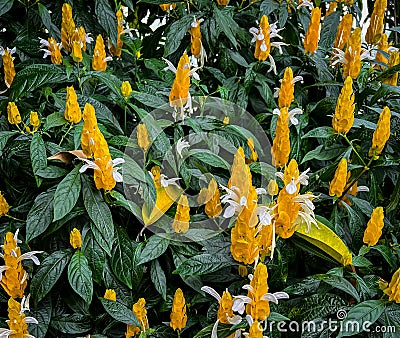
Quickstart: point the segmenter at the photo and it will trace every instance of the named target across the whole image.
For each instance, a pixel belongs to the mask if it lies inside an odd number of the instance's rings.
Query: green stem
[[[359,159],[360,159],[361,163],[365,166],[363,167],[368,167],[365,163],[365,162],[361,156],[359,154],[355,148],[352,143],[347,137],[345,134],[342,134],[343,137],[352,148],[352,149]]]
[[[73,126],[73,123],[71,123],[68,129],[64,135],[63,135],[59,144],[60,147],[65,138],[69,133]]]
[[[178,338],[182,337],[181,336],[181,333],[179,329],[178,328],[177,333]]]
[[[125,103],[124,110],[124,132],[126,135],[127,129],[127,106]]]
[[[9,215],[10,214],[5,214],[4,216],[9,218],[13,220],[15,220],[21,222],[27,222],[25,220],[19,219]]]

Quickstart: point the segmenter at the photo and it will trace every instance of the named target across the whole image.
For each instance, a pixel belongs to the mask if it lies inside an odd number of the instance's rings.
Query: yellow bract
[[[186,233],[189,229],[190,213],[190,209],[188,200],[187,196],[182,194],[179,199],[177,207],[176,212],[172,225],[172,229],[177,233]]]
[[[146,303],[146,302],[144,298],[140,298],[133,306],[132,311],[134,313],[140,324],[140,327],[135,326],[127,324],[127,331],[125,337],[128,338],[137,336],[142,331],[146,331],[149,327],[147,316],[147,311],[145,307]]]
[[[0,191],[0,217],[7,214],[9,210],[9,206],[5,198]]]
[[[61,35],[61,39],[63,48],[69,52],[71,52],[72,48],[72,38],[76,28],[75,23],[72,17],[72,8],[69,4],[65,3],[64,3],[62,7],[62,14]]]
[[[150,142],[149,135],[147,128],[145,124],[139,124],[137,127],[137,134],[138,146],[145,152],[147,151],[151,144]]]
[[[379,118],[376,129],[373,134],[372,145],[369,151],[369,156],[371,157],[378,156],[382,152],[385,145],[390,136],[390,122],[391,114],[389,108],[385,107],[382,111]]]
[[[253,288],[248,291],[248,296],[252,301],[246,305],[246,313],[251,316],[254,320],[258,321],[262,321],[266,319],[270,314],[270,310],[269,301],[263,298],[264,295],[268,293],[268,281],[267,283],[268,276],[267,267],[262,263],[258,263],[255,269],[250,285]]]
[[[92,158],[94,154],[95,146],[95,140],[97,135],[98,129],[96,116],[94,108],[91,104],[87,103],[86,102],[83,113],[83,118],[84,122],[81,137],[81,146],[84,153],[88,158]]]
[[[41,124],[41,122],[38,116],[38,113],[36,112],[31,111],[30,116],[30,123],[34,129],[32,130],[35,132],[37,131]]]
[[[100,71],[105,71],[107,67],[106,56],[105,47],[103,39],[101,35],[99,34],[96,39],[96,43],[93,56],[92,65],[93,70]]]
[[[80,231],[78,229],[74,228],[70,233],[70,243],[71,245],[74,249],[81,248],[82,244],[82,240]]]
[[[272,161],[273,165],[279,168],[284,166],[288,163],[290,153],[289,120],[288,107],[280,108],[280,113],[277,120],[275,132],[275,136],[271,150],[272,156]]]
[[[9,102],[7,106],[8,120],[10,124],[16,125],[22,122],[21,117],[18,108],[14,102]]]
[[[311,14],[311,19],[303,42],[305,51],[308,53],[315,53],[318,48],[318,45],[320,34],[321,9],[317,7],[316,7],[312,9]]]
[[[345,61],[343,65],[343,77],[346,78],[349,76],[353,79],[357,78],[360,72],[361,68],[361,28],[357,27],[350,36],[346,50],[344,55]]]
[[[175,293],[172,306],[172,310],[170,316],[170,325],[173,329],[174,331],[177,330],[181,330],[185,327],[187,322],[186,305],[184,296],[182,291],[179,287]]]
[[[205,213],[211,218],[219,216],[222,210],[220,199],[220,195],[217,183],[213,177],[209,183],[208,187],[201,189],[198,198],[198,202],[201,204],[205,204]]]
[[[51,51],[51,62],[54,64],[58,64],[58,65],[62,64],[62,59],[63,59],[61,54],[60,49],[61,48],[54,38],[48,38],[48,42],[49,44],[48,49],[50,53]]]
[[[293,73],[292,68],[288,67],[285,70],[283,80],[282,78],[281,86],[279,91],[278,104],[279,108],[285,108],[283,107],[289,108],[294,98],[294,88],[293,77]]]
[[[336,108],[332,120],[332,125],[335,132],[342,134],[347,134],[353,125],[354,121],[354,111],[355,107],[354,102],[354,97],[352,85],[353,84],[352,77],[348,76],[345,81],[337,102]]]
[[[82,62],[83,58],[82,53],[82,43],[79,41],[72,41],[72,57],[75,62]]]
[[[395,301],[396,303],[400,303],[400,269],[398,269],[393,275],[388,287],[383,291],[389,296],[389,301]]]
[[[116,301],[116,294],[115,290],[111,289],[107,289],[103,297],[104,298],[112,301]]]
[[[388,67],[390,68],[396,66],[400,63],[400,55],[399,51],[394,51],[390,53],[390,59],[389,57]],[[398,80],[398,72],[395,72],[394,74],[384,80],[383,83],[394,86],[397,86]]]
[[[13,81],[16,74],[14,66],[13,58],[10,51],[6,49],[5,48],[3,56],[2,54],[2,59],[4,70],[4,76],[5,82],[7,87],[10,87]]]
[[[344,158],[342,158],[335,172],[333,180],[330,183],[329,194],[330,196],[334,196],[341,197],[345,188],[347,180],[347,160]]]
[[[117,44],[116,46],[112,44],[109,50],[111,54],[118,57],[121,56],[123,44],[121,37],[123,33],[123,14],[121,10],[118,10],[116,13],[117,23],[118,21],[117,36]]]
[[[230,324],[227,317],[233,317],[233,312],[232,308],[233,304],[233,299],[229,291],[224,291],[222,295],[221,299],[219,302],[219,307],[217,315],[217,318],[221,323],[226,324]]]
[[[191,26],[190,30],[191,40],[191,52],[194,57],[199,58],[201,53],[202,45],[201,39],[202,37],[200,27],[201,21],[196,19],[195,19]]]
[[[261,324],[256,320],[251,325],[249,331],[249,335],[248,333],[247,338],[262,338],[264,337],[263,332],[263,328]]]
[[[185,52],[181,57],[176,70],[175,79],[173,83],[169,98],[170,105],[174,107],[183,107],[187,102],[189,94],[190,80],[190,62],[188,57]]]
[[[369,26],[367,30],[365,38],[368,43],[374,45],[378,43],[380,39],[383,32],[384,26],[384,17],[387,5],[387,0],[376,0],[374,3],[374,9],[371,16]]]
[[[373,210],[373,211],[370,219],[365,230],[363,240],[364,243],[370,246],[372,246],[376,245],[378,241],[382,234],[382,230],[384,226],[384,212],[382,207],[378,207]]]
[[[64,113],[64,117],[68,122],[77,124],[81,121],[82,117],[82,113],[78,103],[77,96],[77,95],[73,87],[71,86],[72,87],[67,87],[66,100],[66,107]]]
[[[129,82],[130,81],[124,81],[122,84],[121,88],[121,92],[124,97],[127,98],[131,95],[132,91],[132,88]]]
[[[259,29],[257,33],[256,43],[255,48],[254,57],[259,60],[264,61],[266,60],[270,53],[271,48],[270,35],[270,26],[268,21],[268,17],[265,15],[263,15],[260,21]],[[259,36],[261,37],[262,36],[264,38],[259,38]]]
[[[11,297],[8,302],[8,314],[9,320],[7,321],[9,328],[13,333],[7,337],[17,338],[29,336],[28,328],[28,324],[25,320],[26,316],[22,310],[21,312],[21,304]]]

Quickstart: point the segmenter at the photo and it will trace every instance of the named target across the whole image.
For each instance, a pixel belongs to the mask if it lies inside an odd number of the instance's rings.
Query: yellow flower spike
[[[393,275],[389,284],[389,285],[384,291],[389,297],[389,301],[395,301],[396,303],[400,303],[400,269],[398,269]]]
[[[131,95],[132,91],[132,88],[129,82],[130,81],[124,81],[122,84],[121,88],[121,92],[124,97],[127,98]]]
[[[361,28],[357,27],[350,36],[346,50],[344,56],[345,61],[343,64],[343,77],[346,78],[350,76],[354,79],[358,78],[361,68]]]
[[[273,243],[273,237],[274,235],[273,230],[273,226],[275,225],[264,225],[261,230],[257,236],[258,241],[259,245],[259,255],[262,260],[267,256],[271,255]]]
[[[350,37],[353,18],[352,14],[348,13],[348,14],[344,15],[339,24],[336,36],[334,43],[334,48],[339,48],[337,49],[343,50],[347,43]]]
[[[78,229],[74,228],[70,233],[70,243],[71,245],[74,249],[81,248],[82,244],[82,240],[80,231]]]
[[[94,53],[92,61],[92,66],[93,70],[98,71],[105,71],[107,67],[107,63],[106,56],[104,41],[101,35],[102,34],[99,34],[96,39],[96,45],[95,43]]]
[[[9,206],[4,196],[3,196],[1,192],[0,193],[0,217],[5,215],[7,214],[9,210]]]
[[[283,80],[282,78],[281,86],[279,91],[278,104],[279,108],[285,108],[283,107],[289,108],[294,98],[294,88],[293,77],[293,73],[292,68],[288,67],[285,70]]]
[[[163,11],[168,12],[171,10],[176,8],[176,3],[170,3],[166,4],[160,4],[160,7]]]
[[[376,245],[378,241],[382,234],[382,230],[384,226],[384,212],[382,207],[378,207],[373,210],[373,211],[364,233],[363,242],[364,243],[370,246],[372,246]]]
[[[249,335],[248,333],[247,338],[262,338],[264,337],[263,333],[263,329],[261,324],[256,320],[251,325],[249,331]]]
[[[373,134],[372,145],[369,151],[368,155],[371,157],[375,157],[381,154],[386,143],[390,136],[390,122],[391,114],[389,108],[385,107],[382,111],[379,118],[376,129]]]
[[[187,321],[186,306],[186,302],[182,291],[179,287],[175,292],[172,306],[172,310],[170,316],[170,327],[172,327],[174,331],[177,330],[182,330],[186,325]]]
[[[58,44],[54,38],[48,38],[48,44],[49,42],[48,50],[51,54],[51,62],[58,65],[62,64],[62,61],[63,57],[62,57],[60,49],[61,49],[61,45]]]
[[[21,117],[18,108],[14,102],[9,102],[7,106],[8,120],[10,124],[15,125],[17,125],[22,122]]]
[[[400,62],[400,55],[399,51],[395,51],[390,53],[390,59],[389,57],[388,67],[390,68],[395,66],[399,64]],[[398,80],[398,72],[395,72],[394,74],[384,80],[383,83],[386,84],[394,86],[397,86]]]
[[[243,148],[239,147],[237,152],[234,156],[233,164],[232,165],[231,176],[228,182],[228,188],[230,189],[234,187],[239,191],[240,197],[247,197],[249,193],[251,184],[251,179],[252,179],[250,170],[249,166],[245,163],[245,157]]]
[[[148,131],[146,125],[144,124],[139,124],[137,127],[137,132],[138,146],[145,152],[148,150],[151,144]]]
[[[116,11],[117,24],[118,22],[117,35],[117,45],[115,46],[111,43],[109,50],[110,53],[115,56],[120,57],[122,52],[123,42],[121,38],[124,29],[123,26],[123,22],[124,22],[123,18],[123,14],[121,10]]]
[[[321,9],[317,7],[316,7],[312,9],[311,14],[311,19],[303,42],[304,46],[305,52],[311,54],[315,53],[318,48],[318,45],[320,34]]]
[[[276,180],[270,180],[268,184],[267,191],[270,196],[274,196],[278,194],[279,190],[279,188]]]
[[[349,75],[345,81],[337,102],[335,112],[332,119],[332,126],[336,133],[343,134],[347,134],[353,125],[354,121],[354,111],[355,107],[354,102],[354,97],[352,85],[353,83],[352,79]]]
[[[190,209],[188,199],[186,195],[181,195],[179,199],[175,216],[174,220],[172,224],[172,229],[177,233],[186,233],[189,229],[190,213]]]
[[[28,306],[27,301],[24,296],[21,303],[12,298],[9,299],[8,304],[8,318],[7,323],[9,328],[11,332],[8,336],[7,331],[9,330],[2,329],[6,331],[4,337],[13,337],[17,338],[21,337],[33,337],[29,334],[28,327],[28,323],[38,324],[38,322],[35,318],[31,317],[27,317],[23,311],[26,311]]]
[[[75,29],[75,31],[72,37],[72,41],[77,41],[81,42],[81,47],[83,51],[86,51],[87,45],[87,35],[85,30],[84,27],[80,26],[79,28]]]
[[[225,116],[223,120],[223,124],[226,125],[228,125],[230,121],[230,118],[227,116]]]
[[[4,71],[4,77],[5,83],[8,88],[10,87],[13,81],[16,74],[12,54],[16,51],[14,47],[11,51],[9,48],[5,48],[7,49],[2,50],[0,54],[1,56],[2,54],[2,59]]]
[[[62,7],[62,15],[61,32],[61,36],[62,46],[66,51],[71,52],[72,48],[72,38],[75,32],[76,27],[74,21],[72,17],[72,8],[69,4],[65,3],[64,3]]]
[[[190,28],[191,44],[191,51],[192,55],[196,58],[199,58],[201,53],[202,47],[202,41],[201,43],[202,36],[200,28],[200,25],[202,21],[200,20],[195,19],[192,24]]]
[[[72,57],[75,62],[82,62],[83,58],[82,53],[82,43],[79,41],[72,41]]]
[[[257,36],[256,41],[254,56],[257,60],[265,61],[268,57],[270,53],[271,48],[270,35],[270,26],[268,21],[268,17],[264,14],[261,19]],[[258,36],[262,37],[263,38],[258,38]]]
[[[329,3],[329,7],[326,13],[325,18],[329,16],[331,14],[336,11],[337,6],[337,2],[335,1],[333,1]]]
[[[94,179],[96,187],[99,190],[104,189],[105,191],[109,191],[113,189],[116,184],[116,180],[114,176],[114,172],[113,163],[110,154],[108,144],[100,130],[97,129],[95,136],[94,146],[94,164],[98,166],[94,171]]]
[[[224,7],[228,5],[229,1],[230,0],[217,0],[218,5],[222,7]]]
[[[248,296],[252,301],[246,305],[246,313],[252,317],[256,321],[263,321],[269,316],[270,312],[269,301],[264,299],[263,300],[263,296],[268,293],[268,281],[267,283],[268,276],[267,267],[262,263],[258,263],[255,269],[250,285],[253,288],[248,291]]]
[[[83,115],[83,120],[84,120],[81,137],[81,146],[84,153],[88,158],[92,158],[94,154],[95,146],[95,140],[97,135],[98,129],[97,121],[94,107],[90,103],[86,103],[84,108]]]
[[[221,299],[219,302],[219,308],[217,314],[217,318],[221,323],[226,324],[230,324],[227,318],[228,317],[233,317],[233,309],[232,311],[233,303],[233,299],[229,291],[224,291],[222,295]]]
[[[21,251],[17,244],[16,236],[11,232],[7,232],[6,235],[3,248],[4,252],[3,254],[4,266],[0,266],[0,268],[5,267],[0,284],[8,295],[13,298],[21,298],[24,296],[24,292],[27,285],[27,278],[28,276],[21,263]]]
[[[175,77],[169,97],[169,102],[172,107],[183,107],[187,103],[189,94],[190,80],[190,62],[188,56],[186,52],[181,56],[176,72]]]
[[[82,113],[78,103],[77,96],[77,95],[73,87],[72,86],[66,88],[67,93],[66,94],[66,107],[64,113],[64,117],[68,122],[77,124],[81,121],[82,117]]]
[[[141,331],[146,331],[149,327],[147,316],[147,311],[145,307],[146,303],[145,299],[144,298],[140,298],[133,306],[132,311],[134,313],[140,324],[140,327],[135,326],[127,324],[127,331],[125,337],[125,338],[129,338],[134,337],[140,334]]]
[[[220,200],[220,194],[217,183],[213,177],[209,183],[208,187],[201,189],[198,198],[198,202],[201,204],[205,204],[205,212],[209,218],[218,217],[222,211],[222,208]]]
[[[238,274],[242,277],[246,277],[248,275],[248,271],[246,266],[244,265],[239,265],[238,268]]]
[[[33,132],[36,132],[40,126],[41,124],[41,122],[38,116],[38,113],[36,112],[31,111],[30,114],[30,126],[31,124],[33,128]]]
[[[104,298],[115,302],[116,300],[116,294],[115,290],[111,289],[106,289],[106,291],[103,297]]]
[[[280,108],[280,113],[277,120],[275,132],[275,136],[271,150],[272,158],[273,165],[279,168],[284,167],[287,163],[289,159],[290,151],[290,140],[289,133],[290,135],[289,124],[289,118],[288,107]]]
[[[297,193],[293,194],[289,194],[286,189],[282,189],[279,193],[277,203],[278,203],[277,214],[278,216],[275,223],[276,233],[279,236],[285,239],[290,238],[294,233],[296,229],[297,224],[295,222],[299,213],[300,208],[300,204],[293,201],[293,200],[297,195]],[[267,243],[268,245],[262,245],[267,249],[266,251],[268,252],[269,240]],[[267,235],[266,238],[270,238]]]
[[[253,138],[249,138],[247,141],[247,145],[248,145],[251,151],[251,156],[250,154],[249,162],[256,162],[258,159],[258,155],[256,151],[255,152],[254,142]]]
[[[390,45],[388,42],[388,38],[387,34],[382,34],[381,37],[380,41],[379,39],[378,50],[380,50],[381,51],[389,54],[389,49]],[[378,51],[376,54],[376,61],[387,64],[388,62],[388,58]]]
[[[369,27],[368,27],[365,38],[368,44],[372,45],[376,45],[379,41],[383,32],[384,28],[384,18],[386,10],[387,4],[387,0],[376,0],[374,3],[374,7],[373,11],[371,15]]]
[[[335,196],[339,197],[342,195],[346,185],[347,177],[347,160],[344,158],[342,158],[335,172],[333,180],[330,182],[329,195],[331,196]]]

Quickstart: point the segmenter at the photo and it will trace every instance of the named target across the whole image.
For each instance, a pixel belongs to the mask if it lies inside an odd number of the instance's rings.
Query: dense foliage
[[[160,0],[123,1],[95,0],[52,0],[0,0],[1,90],[0,101],[0,239],[4,245],[0,251],[0,337],[54,337],[237,337],[249,332],[248,337],[334,337],[343,336],[394,337],[400,333],[400,249],[398,241],[400,233],[400,89],[397,76],[400,61],[394,2],[379,0],[364,9],[361,1],[227,1],[197,0],[167,4]],[[211,233],[200,225],[209,220],[216,226]],[[302,323],[313,322],[317,329],[302,330]],[[282,331],[276,323],[287,323]],[[195,142],[206,145],[196,149]],[[333,330],[328,321],[336,321]]]

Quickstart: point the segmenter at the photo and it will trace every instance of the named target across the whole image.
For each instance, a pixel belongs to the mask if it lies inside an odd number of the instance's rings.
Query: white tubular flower
[[[286,191],[290,194],[294,194],[297,190],[297,184],[308,185],[308,180],[309,176],[307,174],[310,170],[310,168],[308,168],[308,169],[301,173],[297,179],[292,178],[291,182],[290,183],[286,185]],[[283,181],[284,179],[284,173],[280,172],[277,172],[274,174],[278,177]]]
[[[181,137],[181,139],[179,139],[176,146],[176,150],[180,157],[181,158],[183,158],[182,153],[182,152],[185,148],[189,148],[190,147],[190,143],[188,141],[184,141]]]
[[[303,2],[297,6],[297,9],[303,8],[307,8],[311,11],[314,7],[313,3],[309,0],[303,0]]]
[[[294,115],[303,114],[303,110],[300,108],[293,108],[288,114],[290,122],[294,125],[297,125],[298,123],[298,119]]]
[[[181,187],[176,182],[181,179],[179,178],[174,178],[168,179],[166,175],[162,174],[160,176],[160,180],[161,186],[165,188],[166,187],[170,185],[175,185],[179,187]]]
[[[112,166],[112,175],[116,182],[123,182],[123,178],[121,174],[117,171],[121,168],[115,166],[126,162],[123,158],[115,158],[114,160],[110,160],[108,164]],[[82,158],[78,158],[82,161],[86,163],[81,167],[79,171],[80,173],[84,173],[87,169],[100,170],[100,167],[93,161],[86,159]]]

